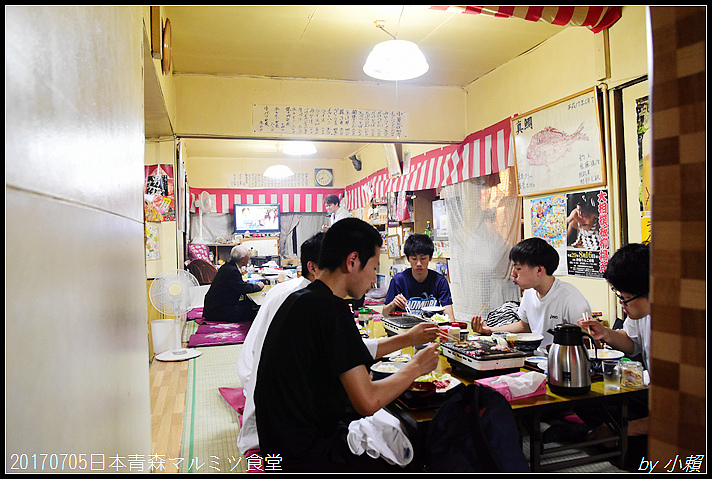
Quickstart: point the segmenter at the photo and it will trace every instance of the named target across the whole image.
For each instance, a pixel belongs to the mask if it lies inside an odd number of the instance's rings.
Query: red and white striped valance
[[[460,12],[466,14],[483,14],[503,18],[515,17],[535,22],[541,20],[555,25],[570,26],[581,26],[589,28],[592,32],[597,33],[613,25],[621,16],[621,6],[428,6],[432,10],[436,10]]]
[[[460,145],[451,145],[430,151],[412,158],[408,171],[397,177],[390,179],[387,169],[383,169],[356,183],[345,188],[345,194],[348,210],[367,206],[373,198],[381,198],[392,192],[413,191],[436,188],[501,171],[514,165],[514,153],[510,119],[508,118],[492,126],[471,134]]]
[[[324,198],[330,194],[337,194],[340,198],[345,190],[337,188],[322,188],[242,189],[235,189],[231,188],[217,189],[196,188],[190,187],[189,191],[190,203],[190,212],[197,212],[195,201],[203,191],[207,191],[211,196],[213,205],[212,212],[217,213],[227,213],[232,212],[234,204],[261,204],[280,203],[282,213],[326,212],[324,205]]]

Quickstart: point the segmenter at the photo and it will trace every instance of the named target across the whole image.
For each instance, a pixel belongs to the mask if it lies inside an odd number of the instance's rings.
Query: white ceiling
[[[172,22],[173,70],[175,74],[248,75],[291,78],[326,79],[352,81],[376,81],[363,73],[362,67],[374,44],[393,38],[388,33],[400,39],[412,41],[419,45],[430,65],[429,71],[422,77],[401,82],[416,85],[464,86],[529,50],[559,32],[565,27],[513,18],[503,18],[430,10],[421,6],[288,6],[165,6],[163,15]],[[186,140],[189,156],[225,156],[260,157],[261,141],[225,140]],[[333,142],[329,150],[324,143],[318,154],[330,158],[345,158],[365,145]],[[382,21],[386,32],[376,26],[376,21]]]

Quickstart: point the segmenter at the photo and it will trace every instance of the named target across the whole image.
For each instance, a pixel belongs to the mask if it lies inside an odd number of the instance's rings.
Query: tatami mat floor
[[[237,449],[236,442],[239,429],[238,414],[219,393],[219,387],[241,387],[236,370],[236,363],[243,345],[201,347],[201,357],[180,363],[164,363],[151,366],[154,454],[165,457],[165,467],[157,472],[195,472],[199,473],[246,472],[248,467],[247,460]],[[605,461],[574,467],[556,472],[585,473],[605,473],[626,472]],[[556,460],[577,458],[587,455],[584,451],[573,450],[562,453]],[[526,456],[529,450],[529,438],[525,436],[523,446]]]

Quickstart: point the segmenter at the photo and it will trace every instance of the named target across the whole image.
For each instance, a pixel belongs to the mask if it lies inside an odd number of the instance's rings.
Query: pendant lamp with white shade
[[[273,165],[268,167],[263,174],[265,177],[276,178],[284,178],[295,175],[294,173],[288,166],[284,165]]]
[[[367,58],[366,62],[363,67],[363,71],[371,77],[382,80],[396,81],[412,79],[423,75],[428,71],[429,66],[423,54],[415,43],[409,41],[393,39],[377,44]]]

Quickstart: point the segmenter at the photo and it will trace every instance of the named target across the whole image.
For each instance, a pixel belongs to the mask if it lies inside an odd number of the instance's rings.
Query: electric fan
[[[212,199],[210,195],[207,191],[203,191],[195,202],[195,206],[199,209],[199,233],[198,237],[193,239],[193,243],[199,243],[203,244],[207,242],[203,238],[203,212],[210,212],[212,208]]]
[[[196,278],[188,271],[175,269],[163,272],[153,281],[149,290],[150,301],[157,310],[166,315],[174,317],[174,330],[175,336],[173,349],[158,354],[155,358],[161,361],[181,361],[201,356],[201,352],[194,349],[182,348],[182,335],[187,319],[187,312],[193,308],[193,300],[199,289],[199,284]]]

